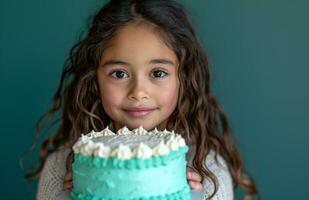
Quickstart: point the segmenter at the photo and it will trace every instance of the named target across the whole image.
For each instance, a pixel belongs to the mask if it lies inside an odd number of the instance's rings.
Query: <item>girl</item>
[[[61,121],[59,129],[43,142],[40,151],[41,162],[37,170],[27,174],[26,178],[30,178],[40,174],[40,178],[37,199],[53,199],[64,190],[69,190],[73,187],[72,182],[72,152],[71,148],[81,134],[94,130],[99,131],[108,126],[115,132],[124,125],[133,130],[141,125],[148,130],[155,128],[173,130],[182,134],[190,148],[188,155],[187,179],[191,188],[202,191],[205,199],[234,199],[234,190],[238,185],[244,188],[247,192],[245,199],[251,199],[257,192],[254,182],[244,171],[240,156],[232,140],[226,116],[216,99],[210,91],[210,76],[207,58],[195,35],[194,31],[187,18],[184,8],[177,3],[169,0],[113,0],[108,3],[95,15],[87,35],[72,48],[68,61],[62,75],[59,87],[53,99],[53,104],[49,111],[40,118],[37,124],[39,136],[41,131],[43,120],[59,111],[61,112]]]

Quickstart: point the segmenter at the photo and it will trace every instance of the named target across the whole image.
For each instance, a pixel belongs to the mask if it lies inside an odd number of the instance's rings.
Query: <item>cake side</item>
[[[150,132],[146,131],[141,127],[132,131],[127,130],[125,127],[114,134],[107,128],[100,132],[93,131],[86,135],[83,135],[73,147],[74,152],[73,175],[74,186],[71,195],[73,199],[132,199],[190,199],[190,190],[186,178],[186,164],[185,155],[188,149],[182,137],[174,132],[154,130]]]
[[[74,184],[74,190],[75,195],[82,194],[83,197],[90,196],[107,199],[138,199],[142,197],[146,199],[169,199],[173,196],[184,196],[188,195],[189,188],[187,184],[185,175],[186,163],[184,153],[188,150],[184,148],[165,156],[157,158],[162,162],[157,162],[157,166],[146,165],[154,158],[144,159],[126,160],[127,164],[132,167],[137,162],[143,167],[129,168],[117,165],[114,161],[125,162],[122,160],[115,159],[109,162],[111,164],[102,165],[96,167],[96,158],[90,158],[81,162],[82,163],[76,162],[73,166],[74,174],[73,178],[77,180]],[[134,163],[130,165],[129,162]]]

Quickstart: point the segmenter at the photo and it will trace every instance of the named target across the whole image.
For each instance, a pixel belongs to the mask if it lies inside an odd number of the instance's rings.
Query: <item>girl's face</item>
[[[177,74],[178,66],[178,62],[177,57],[173,51],[166,46],[160,38],[150,29],[145,26],[131,24],[121,28],[109,43],[109,47],[105,50],[102,56],[100,65],[97,71],[98,82],[100,90],[100,94],[104,110],[114,122],[116,130],[126,125],[129,129],[137,128],[142,125],[145,129],[149,130],[155,128],[164,129],[168,118],[174,110],[176,106],[178,98],[179,83]]]

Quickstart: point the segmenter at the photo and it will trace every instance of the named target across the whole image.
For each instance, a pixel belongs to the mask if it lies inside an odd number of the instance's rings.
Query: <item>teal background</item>
[[[308,13],[309,2],[304,0],[289,1],[285,0],[199,0],[193,1],[184,0],[180,1],[188,8],[198,35],[208,54],[212,69],[213,90],[223,106],[227,114],[246,168],[254,177],[263,199],[308,199],[309,159],[308,135],[309,123],[309,82],[307,77],[309,73],[309,40]],[[85,29],[90,15],[105,1],[93,0],[84,1],[80,0],[52,1],[33,0],[23,1],[1,0],[0,5],[0,74],[1,148],[1,199],[34,199],[36,188],[36,182],[27,183],[23,178],[23,173],[19,166],[19,160],[22,154],[32,144],[34,136],[34,123],[49,106],[59,80],[62,67],[70,48]],[[242,190],[237,190],[238,197],[242,195]],[[26,165],[31,165],[28,157]],[[32,153],[34,159],[38,154]]]

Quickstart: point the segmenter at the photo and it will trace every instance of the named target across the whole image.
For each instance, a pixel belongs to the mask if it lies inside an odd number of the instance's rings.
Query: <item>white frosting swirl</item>
[[[81,150],[80,151],[82,154],[87,155],[93,155],[94,150],[97,148],[97,144],[92,142],[90,139],[86,144],[87,145],[82,146]]]
[[[153,129],[150,133],[150,134],[154,134],[155,135],[159,133],[160,132],[156,129],[158,128]]]
[[[89,137],[86,135],[82,134],[80,138],[81,142],[84,144],[85,144],[89,141],[90,141]]]
[[[115,135],[115,133],[110,130],[108,126],[103,130],[102,129],[102,134],[105,136]]]
[[[143,143],[140,143],[137,149],[136,150],[136,157],[139,158],[145,159],[151,157],[152,155],[152,149],[148,146]]]
[[[176,135],[175,141],[177,142],[179,147],[183,147],[186,146],[185,140],[180,136],[182,135]]]
[[[135,157],[144,159],[148,158],[152,156],[158,156],[167,155],[170,151],[174,151],[181,147],[183,147],[187,144],[180,134],[175,134],[173,130],[170,132],[166,130],[162,131],[155,129],[149,132],[140,126],[140,127],[131,131],[126,127],[121,128],[123,129],[118,130],[117,134],[114,133],[107,127],[100,132],[96,132],[93,130],[89,133],[85,135],[83,133],[81,136],[73,146],[74,153],[80,153],[86,156],[90,156],[92,155],[105,158],[111,157],[115,157],[123,160],[130,159]],[[129,145],[119,144],[112,149],[108,144],[100,142],[103,139],[95,139],[100,137],[109,136],[115,136],[109,138],[115,141],[119,137],[124,137],[118,135],[135,135],[137,138],[137,135],[146,135],[142,137],[146,137],[153,135],[157,137],[157,143],[152,143],[152,148],[145,143],[141,143],[137,146],[129,148],[131,147]]]
[[[100,134],[100,132],[95,132],[93,129],[91,132],[86,135],[89,139],[95,138],[99,136]]]
[[[161,141],[153,150],[153,155],[156,156],[166,155],[170,152],[169,148],[165,145],[163,141]]]
[[[74,147],[72,147],[74,152],[76,153],[80,153],[81,146],[83,145],[81,141],[82,140],[78,140],[73,146]]]
[[[132,132],[137,135],[146,135],[148,132],[141,126],[138,128],[133,130]]]
[[[166,143],[167,146],[172,150],[177,150],[179,147],[179,145],[177,141],[175,141],[175,134],[171,134],[171,135]]]
[[[119,148],[114,149],[111,153],[112,158],[113,157],[118,157],[116,158],[124,160],[128,159],[131,159],[133,157],[132,154],[131,150],[128,146],[121,144],[117,147]]]
[[[105,144],[99,143],[98,144],[98,145],[96,149],[94,151],[94,155],[99,157],[108,158],[110,155],[111,150],[110,147],[103,145]]]
[[[132,134],[130,130],[125,126],[124,127],[118,130],[117,133],[119,135],[127,135]]]

